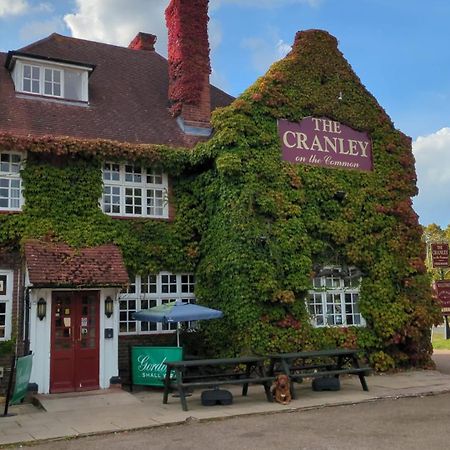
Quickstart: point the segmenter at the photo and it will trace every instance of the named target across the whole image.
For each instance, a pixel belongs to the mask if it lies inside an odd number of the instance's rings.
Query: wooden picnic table
[[[368,391],[368,387],[366,382],[365,377],[371,371],[371,367],[365,367],[361,366],[358,356],[360,349],[332,349],[328,350],[306,351],[289,353],[269,354],[270,362],[268,373],[269,376],[275,376],[280,373],[284,373],[289,376],[291,383],[291,397],[295,399],[294,382],[302,382],[304,378],[337,377],[343,374],[353,374],[358,376],[364,391]]]
[[[205,387],[211,387],[215,388],[221,385],[242,384],[242,395],[246,397],[249,384],[258,384],[263,385],[266,395],[267,400],[271,402],[273,401],[270,389],[274,376],[267,376],[265,365],[266,357],[250,356],[242,357],[219,359],[201,359],[182,361],[167,361],[163,363],[166,365],[166,372],[164,380],[164,390],[163,403],[167,405],[169,392],[172,390],[177,390],[184,412],[188,410],[186,399],[187,391],[192,388]]]

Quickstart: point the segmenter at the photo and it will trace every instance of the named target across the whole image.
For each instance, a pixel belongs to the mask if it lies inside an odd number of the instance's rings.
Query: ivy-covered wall
[[[190,220],[190,211],[185,209],[191,204],[189,186],[189,175],[179,176],[188,163],[189,153],[187,149],[174,149],[169,147],[131,146],[116,144],[111,146],[114,150],[102,152],[102,140],[95,146],[95,141],[66,141],[51,140],[47,146],[47,139],[14,139],[15,145],[9,145],[11,138],[0,140],[0,148],[29,150],[22,174],[25,203],[22,214],[0,214],[0,247],[20,250],[25,239],[40,238],[66,242],[74,247],[93,246],[111,242],[117,244],[122,250],[127,268],[132,273],[156,272],[164,269],[175,271],[193,271],[196,265],[198,248],[195,242],[194,222]],[[161,167],[172,176],[171,200],[177,214],[171,221],[138,219],[118,220],[103,214],[99,206],[102,190],[101,164],[104,159],[122,161],[133,160],[143,164]],[[58,146],[58,152],[53,146]],[[97,150],[92,151],[93,145]]]
[[[201,242],[197,294],[205,302],[224,311],[225,319],[208,326],[209,338],[225,353],[268,352],[318,348],[326,346],[357,346],[367,350],[374,368],[381,370],[405,366],[428,366],[431,362],[430,326],[440,320],[439,311],[432,298],[424,264],[424,251],[418,219],[412,208],[411,197],[417,193],[415,171],[410,139],[395,129],[388,116],[362,84],[337,48],[337,40],[325,32],[314,30],[297,34],[292,52],[272,68],[229,107],[216,114],[214,119],[215,135],[200,152],[214,160],[214,167],[197,178],[196,187],[202,194],[207,223]],[[359,130],[368,131],[373,143],[374,171],[370,173],[294,165],[281,161],[277,122],[278,117],[296,122],[306,116],[327,117]],[[357,266],[363,273],[359,307],[368,325],[363,328],[312,328],[304,302],[316,267],[328,264]],[[343,202],[337,201],[334,194],[338,191],[346,192]]]
[[[28,150],[28,158],[22,174],[26,204],[21,214],[0,215],[0,248],[20,249],[24,239],[37,237],[64,241],[73,246],[89,246],[111,242],[120,246],[130,273],[195,271],[197,275],[196,296],[200,302],[224,311],[224,319],[203,324],[204,348],[215,356],[282,351],[341,346],[360,347],[367,351],[374,368],[381,370],[397,367],[426,366],[431,363],[430,326],[441,318],[432,297],[425,268],[421,229],[411,205],[411,197],[416,194],[416,180],[410,139],[395,129],[388,116],[367,91],[338,50],[335,38],[322,31],[309,31],[298,34],[292,51],[230,106],[216,113],[213,119],[215,137],[191,150],[156,146],[125,145],[106,141],[82,141],[69,139],[0,137],[0,148]],[[369,131],[373,144],[374,169],[372,173],[293,165],[282,161],[276,121],[279,117],[295,122],[306,116],[327,117],[359,130]],[[172,221],[144,220],[116,220],[102,213],[98,205],[102,190],[101,163],[104,159],[121,161],[132,160],[161,167],[172,177],[171,202],[176,212]],[[316,268],[328,264],[357,266],[363,274],[360,298],[361,311],[368,324],[363,328],[312,328],[304,301]],[[334,198],[337,190],[347,193],[343,202]]]

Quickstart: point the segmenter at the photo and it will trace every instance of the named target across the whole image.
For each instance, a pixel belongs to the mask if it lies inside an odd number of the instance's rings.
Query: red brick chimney
[[[153,51],[155,50],[154,45],[157,39],[156,35],[140,32],[139,32],[131,42],[128,47],[128,48],[136,50],[140,50]]]
[[[208,0],[172,0],[166,10],[166,21],[168,29],[169,88],[169,99],[172,103],[171,112],[177,119],[180,126],[186,134],[201,135],[207,136],[211,133],[210,117],[211,109],[209,76],[211,72],[209,53],[208,30]]]

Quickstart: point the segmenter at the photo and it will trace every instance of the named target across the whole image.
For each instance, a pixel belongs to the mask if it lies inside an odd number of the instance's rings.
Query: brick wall
[[[211,105],[210,95],[209,76],[205,76],[202,84],[203,86],[201,91],[199,103],[195,105],[191,104],[184,104],[182,108],[182,116],[186,125],[196,127],[210,127]]]
[[[12,297],[11,320],[12,330],[11,334],[12,338],[16,337],[18,345],[18,355],[22,356],[24,347],[22,338],[23,334],[23,309],[21,306],[23,303],[23,290],[22,279],[23,275],[20,255],[18,252],[4,249],[0,249],[0,269],[3,270],[13,271],[13,286]],[[0,378],[0,393],[3,394],[6,390],[10,375],[11,359],[11,354],[8,352],[0,355],[0,367],[3,367],[3,378]]]

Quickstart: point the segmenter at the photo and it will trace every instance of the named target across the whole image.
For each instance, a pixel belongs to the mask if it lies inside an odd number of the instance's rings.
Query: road
[[[332,407],[310,410],[233,418],[208,422],[191,422],[181,425],[149,429],[142,431],[128,432],[46,443],[23,448],[53,450],[69,450],[73,449],[94,450],[131,450],[135,449],[164,450],[288,450],[357,449],[422,450],[430,448],[449,448],[450,436],[450,393],[434,396],[382,400],[354,405]]]

